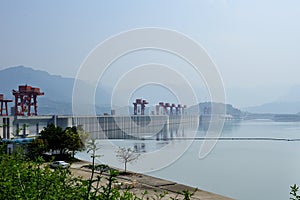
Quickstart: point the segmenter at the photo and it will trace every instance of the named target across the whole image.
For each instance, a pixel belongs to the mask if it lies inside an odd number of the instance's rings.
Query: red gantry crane
[[[147,104],[149,103],[145,100],[141,99],[135,99],[137,100],[133,103],[134,107],[134,115],[136,115],[140,113],[142,115],[146,114],[145,113],[145,109],[146,105]],[[138,105],[140,105],[140,109],[139,110]]]
[[[0,112],[0,116],[8,116],[8,102],[12,102],[12,100],[8,99],[4,99],[4,95],[2,94],[0,94],[0,99],[1,105]],[[5,110],[5,114],[4,112]]]
[[[15,115],[22,116],[28,115],[27,116],[37,115],[37,96],[41,96],[44,95],[44,92],[42,92],[41,93],[40,88],[36,88],[28,85],[20,85],[18,91],[14,90],[13,89],[13,94],[15,97]],[[33,114],[31,111],[32,105],[33,107]]]
[[[176,107],[176,104],[172,103],[168,103],[160,102],[158,103],[160,104],[156,105],[156,114],[159,115],[161,114],[166,115],[184,115],[185,111],[185,109],[188,107],[185,105],[178,104]],[[163,113],[161,113],[161,108],[163,108]]]

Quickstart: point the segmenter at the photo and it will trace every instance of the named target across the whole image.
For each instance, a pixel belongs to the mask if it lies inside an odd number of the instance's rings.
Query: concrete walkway
[[[174,197],[178,196],[179,199],[178,193],[186,190],[190,191],[191,193],[195,191],[195,188],[191,187],[185,185],[170,181],[142,174],[134,173],[130,173],[130,175],[119,175],[117,178],[118,182],[131,188],[130,190],[139,197],[145,191],[149,192],[147,196],[152,197],[156,194],[165,194],[165,199],[171,199],[167,197]],[[230,198],[226,197],[209,192],[198,189],[192,197],[192,199],[199,200],[233,200]],[[91,163],[85,162],[76,162],[71,165],[71,171],[75,176],[79,176],[85,179],[89,179],[90,177],[91,170],[81,167]]]

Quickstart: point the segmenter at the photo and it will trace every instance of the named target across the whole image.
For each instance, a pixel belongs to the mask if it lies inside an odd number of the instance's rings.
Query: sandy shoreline
[[[170,197],[176,197],[178,193],[184,190],[189,190],[190,192],[194,192],[195,188],[180,184],[170,181],[161,179],[146,175],[142,174],[134,173],[130,173],[130,175],[120,175],[117,177],[117,181],[123,188],[127,187],[132,188],[129,190],[138,196],[141,196],[144,191],[148,192],[147,196],[152,197],[158,193],[162,193],[167,192],[167,193],[164,199],[170,199]],[[82,161],[76,162],[71,165],[70,169],[72,174],[77,177],[81,177],[84,179],[89,179],[91,175],[91,170],[86,168],[82,168],[82,166],[90,164],[89,162]],[[222,196],[209,192],[198,189],[193,196],[192,199],[211,200],[231,200],[231,198],[226,197]]]

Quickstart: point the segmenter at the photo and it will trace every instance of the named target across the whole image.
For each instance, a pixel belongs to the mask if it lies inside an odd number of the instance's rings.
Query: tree
[[[40,156],[47,151],[47,141],[39,138],[36,139],[32,142],[28,144],[27,149],[27,154],[29,158],[36,159]]]
[[[71,151],[72,151],[72,157],[74,157],[75,153],[75,151],[79,151],[84,149],[84,145],[83,141],[82,141],[78,131],[77,132],[77,128],[75,126],[73,127],[67,127],[64,132],[63,136],[64,142],[63,140],[64,146],[63,144],[64,148],[65,148]]]
[[[67,150],[72,151],[72,156],[74,157],[76,151],[83,150],[84,148],[84,141],[81,140],[81,138],[85,139],[85,135],[81,129],[79,132],[75,126],[73,127],[68,127],[64,130],[60,127],[53,124],[50,124],[42,130],[41,133],[40,139],[42,139],[46,141],[47,145],[47,150],[50,151],[54,151],[58,150],[60,154],[61,155],[66,154]]]
[[[62,154],[64,149],[64,132],[62,128],[53,124],[50,124],[42,130],[40,134],[41,134],[40,139],[46,140],[48,145],[47,144],[47,148],[48,152],[50,150],[52,151],[59,150],[60,154]]]
[[[117,155],[116,154],[117,158],[121,161],[120,162],[124,163],[124,172],[127,173],[127,163],[133,162],[133,161],[137,160],[140,155],[140,154],[137,153],[132,150],[131,148],[119,147],[120,148],[116,151]]]

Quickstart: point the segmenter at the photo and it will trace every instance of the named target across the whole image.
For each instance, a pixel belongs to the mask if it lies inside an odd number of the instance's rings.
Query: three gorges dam
[[[175,137],[184,137],[184,129],[197,129],[199,122],[199,115],[194,115],[186,114],[185,109],[188,107],[185,105],[160,102],[151,113],[150,115],[146,115],[145,108],[148,103],[145,99],[137,99],[133,104],[133,115],[117,115],[113,109],[110,114],[105,113],[102,115],[91,116],[55,115],[38,115],[37,97],[45,94],[39,88],[26,85],[22,85],[16,90],[12,90],[15,97],[14,107],[11,107],[11,115],[8,115],[8,104],[14,100],[4,99],[4,95],[0,94],[1,111],[0,116],[0,137],[3,139],[34,137],[38,135],[47,125],[52,124],[63,128],[75,126],[82,129],[86,133],[90,134],[90,137],[97,139],[145,139],[149,138],[154,139],[163,139]]]

